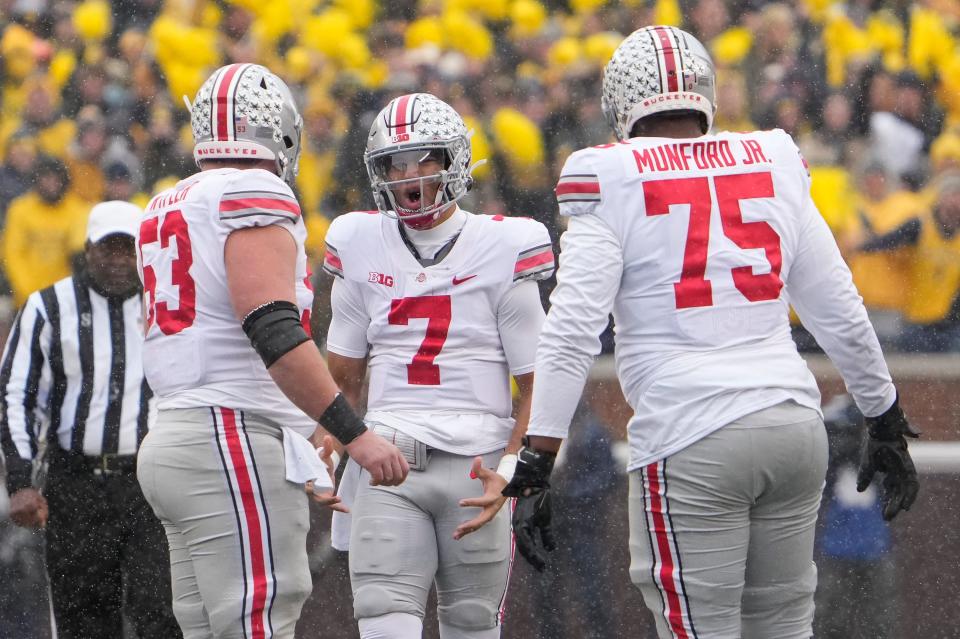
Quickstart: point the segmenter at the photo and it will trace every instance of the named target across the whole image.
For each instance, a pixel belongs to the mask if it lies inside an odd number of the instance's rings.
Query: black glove
[[[921,433],[909,424],[901,408],[897,399],[887,411],[878,417],[867,417],[865,421],[867,426],[861,453],[857,482],[857,490],[862,493],[870,484],[876,472],[884,473],[882,497],[884,519],[889,521],[902,510],[909,510],[915,500],[919,490],[918,475],[910,455],[905,437],[917,438]]]
[[[502,491],[503,496],[518,498],[512,517],[512,524],[518,551],[537,570],[542,572],[546,566],[546,553],[554,550],[556,546],[551,529],[551,507],[549,478],[556,458],[556,454],[525,447],[518,454],[517,466],[513,478]]]

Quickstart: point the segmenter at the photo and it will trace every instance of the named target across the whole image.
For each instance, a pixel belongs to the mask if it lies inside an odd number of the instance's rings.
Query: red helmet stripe
[[[225,68],[214,88],[217,97],[213,102],[214,122],[216,126],[213,131],[215,140],[231,140],[234,136],[233,110],[236,82],[239,78],[239,71],[247,65],[243,64],[232,64]]]
[[[405,95],[396,100],[396,106],[394,126],[395,127],[394,134],[407,133],[407,126],[410,121],[408,118],[407,109],[411,96],[409,95]]]
[[[660,44],[659,56],[663,61],[666,78],[666,91],[671,92],[679,91],[678,74],[678,66],[676,58],[677,50],[666,28],[658,27],[655,32]]]

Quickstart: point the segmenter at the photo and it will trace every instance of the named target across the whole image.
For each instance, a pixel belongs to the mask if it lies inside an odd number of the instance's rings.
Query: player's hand
[[[34,488],[24,488],[14,493],[10,498],[10,518],[18,526],[29,528],[45,528],[48,517],[48,507],[47,500]]]
[[[882,488],[883,518],[891,521],[901,510],[908,511],[916,499],[919,489],[919,481],[916,469],[908,450],[906,437],[917,438],[921,433],[910,425],[900,407],[897,399],[888,411],[877,417],[866,418],[867,427],[862,448],[857,481],[857,490],[861,492],[867,489],[876,473],[884,473]]]
[[[518,549],[523,557],[537,570],[542,572],[546,566],[546,555],[555,549],[556,545],[552,534],[551,523],[552,517],[549,478],[556,458],[556,454],[524,447],[519,453],[517,466],[513,477],[501,493],[505,496],[518,498],[512,519],[512,524]]]
[[[481,457],[475,457],[470,474],[471,478],[479,480],[483,487],[483,494],[479,497],[460,500],[459,505],[466,508],[482,508],[481,512],[474,518],[459,525],[452,537],[457,540],[479,529],[493,519],[499,511],[508,498],[501,493],[507,484],[506,479],[492,469],[484,468]]]
[[[332,484],[336,486],[336,471],[340,461],[340,457],[335,447],[335,441],[333,437],[329,435],[324,435],[321,441],[321,445],[317,450],[320,459],[326,468],[329,477]]]
[[[306,491],[314,501],[334,511],[349,513],[349,509],[344,505],[333,489],[319,491],[313,482],[306,482]],[[334,439],[329,435],[325,435],[322,440],[322,447],[317,451],[326,468],[332,484],[336,485],[335,473],[339,461],[339,457],[334,447]]]
[[[396,486],[404,481],[409,471],[409,465],[399,449],[371,430],[367,430],[345,447],[350,456],[371,476],[370,485]]]

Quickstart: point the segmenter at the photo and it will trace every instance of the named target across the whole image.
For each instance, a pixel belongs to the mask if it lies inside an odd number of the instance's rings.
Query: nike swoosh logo
[[[471,275],[458,280],[458,277],[454,276],[452,282],[454,286],[461,284],[467,281],[476,277],[478,276],[476,275]]]

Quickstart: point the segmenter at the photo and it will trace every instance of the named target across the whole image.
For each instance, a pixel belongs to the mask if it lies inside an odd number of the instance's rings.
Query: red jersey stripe
[[[226,200],[221,201],[220,206],[220,212],[223,213],[246,209],[265,209],[280,210],[289,212],[299,216],[301,212],[299,206],[293,201],[284,199],[264,198],[246,198],[248,199]]]
[[[600,193],[600,186],[598,182],[561,182],[556,186],[555,191],[556,195],[563,195],[571,193]]]
[[[517,261],[514,272],[518,273],[534,267],[549,263],[553,261],[553,253],[551,248],[547,247],[540,253]]]
[[[324,261],[332,267],[339,270],[343,269],[342,262],[339,257],[328,251],[325,256]]]

